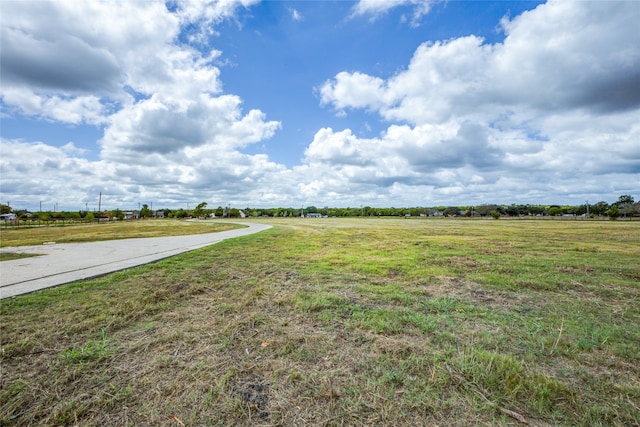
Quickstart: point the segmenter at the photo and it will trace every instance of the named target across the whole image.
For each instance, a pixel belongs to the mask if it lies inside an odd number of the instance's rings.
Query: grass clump
[[[62,360],[68,363],[81,363],[96,360],[103,359],[109,356],[113,350],[107,337],[104,328],[101,331],[99,340],[88,340],[83,346],[70,348],[63,351],[60,355]]]
[[[116,274],[0,301],[1,423],[7,425],[183,425],[482,425],[627,426],[640,424],[640,351],[640,285],[640,223],[626,222],[528,220],[378,219],[268,220],[275,228]]]

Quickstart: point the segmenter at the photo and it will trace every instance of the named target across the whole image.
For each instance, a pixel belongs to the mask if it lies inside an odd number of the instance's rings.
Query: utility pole
[[[586,214],[588,219],[589,215],[589,203],[587,199],[586,204],[586,209],[587,213]]]
[[[101,210],[101,191],[99,194],[99,202],[98,211],[100,214]]]

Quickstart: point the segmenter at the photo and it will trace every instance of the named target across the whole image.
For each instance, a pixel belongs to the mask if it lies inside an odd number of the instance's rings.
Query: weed
[[[100,340],[90,340],[86,342],[84,346],[78,347],[74,347],[64,350],[60,355],[65,362],[72,363],[80,363],[107,358],[109,356],[114,352],[110,342],[107,338],[105,329],[103,328],[100,333]]]

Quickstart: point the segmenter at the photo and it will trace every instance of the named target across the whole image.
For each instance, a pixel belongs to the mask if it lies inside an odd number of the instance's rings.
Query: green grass
[[[34,256],[39,256],[35,254],[30,254],[11,252],[0,252],[0,262],[3,261],[7,261],[19,259],[26,258]]]
[[[265,425],[516,425],[522,420],[538,426],[639,426],[640,420],[640,222],[524,220],[368,219],[268,220],[274,229],[97,279],[54,288],[0,302],[1,376],[0,411],[3,425]]]
[[[111,352],[109,340],[107,339],[106,332],[103,328],[100,333],[100,340],[89,340],[82,346],[65,349],[60,355],[63,360],[71,364],[87,362],[97,359],[105,358],[109,356]]]
[[[158,237],[209,233],[223,231],[243,227],[237,224],[209,221],[191,221],[164,219],[156,219],[152,220],[118,221],[102,223],[16,228],[0,228],[0,247],[34,245],[40,245],[46,242],[67,243],[122,239],[131,238]]]

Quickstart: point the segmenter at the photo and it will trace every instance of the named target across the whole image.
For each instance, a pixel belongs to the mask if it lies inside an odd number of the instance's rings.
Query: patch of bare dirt
[[[232,383],[231,386],[232,393],[246,404],[250,410],[255,411],[259,417],[263,419],[269,416],[267,409],[269,398],[269,387],[267,382],[262,378],[255,375],[243,378],[235,378]]]
[[[459,278],[447,277],[439,277],[439,283],[426,285],[424,289],[427,294],[434,297],[442,297],[446,296],[462,299],[460,300],[496,307],[510,308],[525,304],[532,299],[519,294],[485,289],[483,285],[470,281]]]

